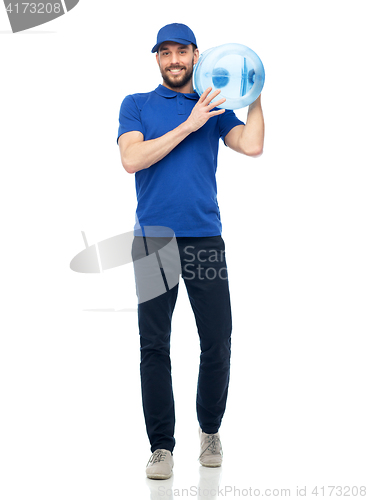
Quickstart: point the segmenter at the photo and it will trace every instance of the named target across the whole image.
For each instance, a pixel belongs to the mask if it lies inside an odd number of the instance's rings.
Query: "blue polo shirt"
[[[135,173],[137,200],[135,234],[140,234],[140,227],[149,226],[163,226],[171,228],[177,236],[214,236],[221,235],[222,227],[217,197],[216,175],[219,138],[223,139],[233,127],[244,123],[237,118],[232,110],[227,110],[223,113],[211,118],[200,128],[188,136],[161,160],[147,168]],[[146,140],[158,138],[177,127],[187,119],[199,98],[198,93],[178,93],[160,84],[153,92],[141,93],[126,96],[120,107],[118,136],[130,131],[140,131]]]

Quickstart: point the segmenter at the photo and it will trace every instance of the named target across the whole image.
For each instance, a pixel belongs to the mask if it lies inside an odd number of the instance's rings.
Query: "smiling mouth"
[[[182,70],[183,72],[183,68],[171,68],[173,69],[168,69],[168,70],[171,74],[176,75],[181,73]]]

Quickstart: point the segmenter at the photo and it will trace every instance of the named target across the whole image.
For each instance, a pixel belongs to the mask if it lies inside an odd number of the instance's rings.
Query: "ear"
[[[199,56],[199,51],[197,47],[194,51],[194,59],[193,64],[196,64],[198,62]]]
[[[156,59],[158,66],[159,64],[159,54],[157,51],[156,55]]]

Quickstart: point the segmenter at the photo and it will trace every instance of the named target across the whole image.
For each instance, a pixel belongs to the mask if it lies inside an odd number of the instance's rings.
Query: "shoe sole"
[[[147,475],[147,478],[152,479],[159,479],[163,480],[168,479],[172,476],[172,473],[168,475],[156,474],[151,474]]]
[[[218,464],[208,464],[201,462],[200,463],[201,465],[207,467],[216,468],[214,467],[219,467],[223,464],[222,463]]]

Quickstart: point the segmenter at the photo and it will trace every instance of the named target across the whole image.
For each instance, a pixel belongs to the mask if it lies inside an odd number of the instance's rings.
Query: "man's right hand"
[[[203,93],[194,107],[190,115],[186,121],[188,126],[189,126],[190,132],[194,132],[204,125],[211,117],[224,113],[226,109],[221,109],[216,111],[212,111],[215,107],[221,104],[227,100],[223,98],[215,102],[210,104],[211,100],[219,94],[222,90],[216,90],[210,97],[209,95],[213,87],[209,87]]]

